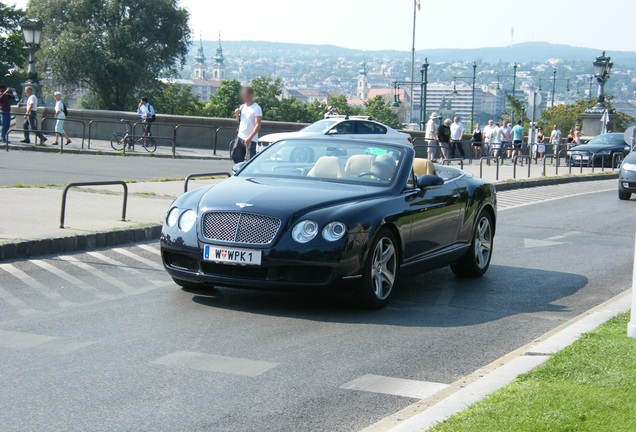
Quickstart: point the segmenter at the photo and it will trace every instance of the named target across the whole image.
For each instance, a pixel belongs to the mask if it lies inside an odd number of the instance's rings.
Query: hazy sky
[[[471,48],[509,45],[511,41],[511,29],[514,28],[514,42],[543,41],[600,49],[636,51],[636,40],[633,35],[636,12],[636,0],[533,0],[529,1],[459,0],[421,0],[422,9],[418,14],[416,49],[421,50],[436,48]],[[198,40],[200,32],[204,39],[217,39],[219,30],[225,40],[259,40],[316,44],[329,44],[365,50],[386,49],[411,50],[413,0],[182,0],[182,4],[190,10],[192,29]],[[14,0],[19,6],[24,6],[28,0]],[[594,24],[599,18],[606,21],[598,26]],[[11,5],[12,0],[4,0]]]

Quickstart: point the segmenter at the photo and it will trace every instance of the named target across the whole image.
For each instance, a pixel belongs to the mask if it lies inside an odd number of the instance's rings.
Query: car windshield
[[[624,145],[624,138],[622,134],[604,134],[595,137],[587,143],[589,144],[602,145]]]
[[[405,157],[405,151],[398,146],[388,145],[381,143],[369,143],[353,141],[326,140],[293,140],[281,141],[263,151],[240,172],[240,176],[292,178],[357,184],[388,185],[392,184]]]
[[[306,127],[300,130],[303,132],[314,132],[321,133],[325,132],[341,120],[333,119],[324,119],[326,120],[321,120]]]

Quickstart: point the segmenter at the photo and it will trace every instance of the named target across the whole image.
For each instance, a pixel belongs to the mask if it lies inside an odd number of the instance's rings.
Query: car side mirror
[[[327,131],[327,135],[338,135],[338,130],[334,128],[335,129],[331,129]]]
[[[234,174],[238,174],[244,166],[245,166],[246,162],[239,162],[233,166],[232,170]]]
[[[419,178],[418,183],[418,188],[423,191],[440,187],[444,184],[444,180],[440,177],[435,175],[424,175]]]

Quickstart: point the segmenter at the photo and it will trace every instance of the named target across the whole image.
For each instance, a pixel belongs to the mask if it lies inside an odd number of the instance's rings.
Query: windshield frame
[[[322,119],[303,128],[298,132],[320,133],[325,134],[344,119]],[[314,127],[323,123],[328,123],[329,125],[324,128],[320,130],[310,130]]]

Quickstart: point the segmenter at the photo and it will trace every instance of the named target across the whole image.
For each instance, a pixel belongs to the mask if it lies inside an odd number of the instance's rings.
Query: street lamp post
[[[476,79],[476,73],[477,65],[475,61],[472,66],[473,70],[472,83],[472,90],[471,111],[471,133],[474,129],[475,117],[475,101]]]
[[[603,111],[607,109],[605,103],[605,94],[604,87],[610,75],[613,64],[611,61],[611,57],[607,57],[604,50],[601,56],[597,57],[593,64],[594,66],[594,76],[597,80],[599,86],[598,93],[597,103],[593,110],[596,111]]]
[[[420,114],[419,116],[420,130],[424,130],[424,123],[426,115],[427,92],[428,76],[428,70],[429,64],[426,57],[425,61],[420,70],[421,75],[420,92]]]
[[[36,96],[40,102],[42,98],[37,69],[36,70],[35,54],[40,48],[42,32],[44,25],[42,21],[38,19],[27,18],[20,23],[25,47],[28,53],[28,62],[27,79],[25,83],[23,83],[23,87],[32,87]],[[25,105],[24,92],[23,93],[23,100],[21,101],[21,105]]]
[[[518,64],[517,66],[516,62],[513,66],[513,88],[512,97],[516,99],[516,80]],[[511,111],[511,124],[515,125],[514,124],[514,115],[515,111],[513,106],[513,108]]]
[[[551,100],[551,106],[553,107],[555,103],[556,83],[557,70],[555,67],[553,70],[553,82]]]

